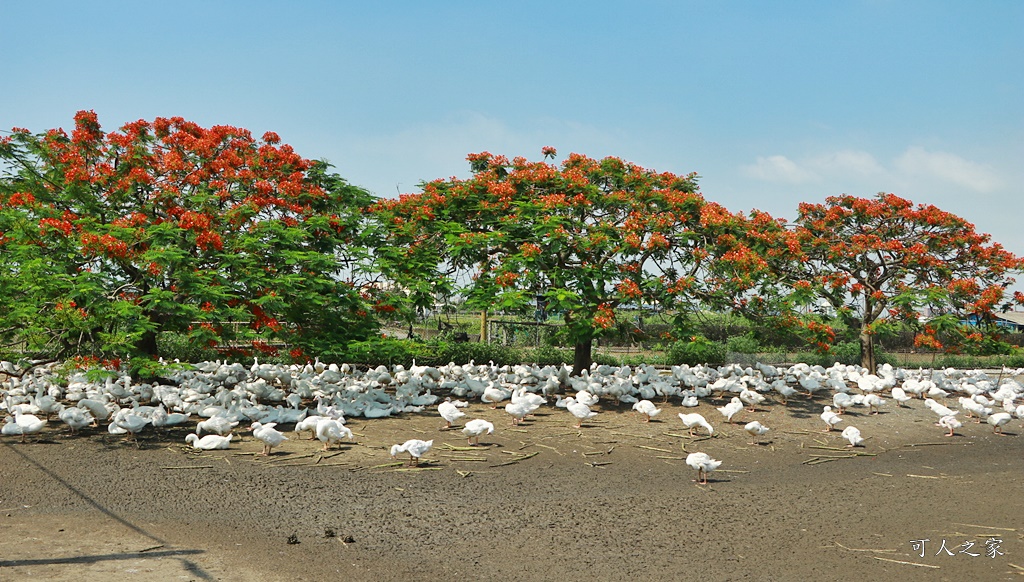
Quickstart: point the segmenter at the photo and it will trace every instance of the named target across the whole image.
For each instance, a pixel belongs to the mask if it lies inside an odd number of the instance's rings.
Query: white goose
[[[231,433],[232,429],[238,425],[239,421],[231,419],[225,416],[218,415],[210,417],[206,420],[197,423],[196,432],[197,436],[201,436],[203,432],[224,436]]]
[[[480,419],[475,419],[466,423],[462,431],[464,435],[468,438],[469,445],[479,445],[480,436],[484,434],[492,434],[494,430],[494,424],[488,421]]]
[[[467,415],[454,404],[450,400],[446,400],[438,405],[437,409],[442,418],[446,421],[446,429],[452,428],[452,423]]]
[[[831,431],[835,425],[842,421],[842,418],[834,412],[832,410],[831,406],[825,406],[823,411],[820,416],[821,420],[826,423],[826,428],[825,432]]]
[[[701,484],[707,484],[707,473],[716,469],[721,465],[721,461],[716,460],[712,458],[707,454],[702,452],[695,452],[688,455],[686,459],[686,464],[698,471],[698,477],[695,481]]]
[[[640,413],[644,418],[644,422],[649,422],[651,418],[657,415],[662,411],[658,408],[649,400],[640,400],[633,405],[632,409]]]
[[[13,421],[8,416],[8,421],[0,431],[5,435],[21,435],[21,442],[25,442],[25,435],[36,434],[42,431],[46,423],[46,421],[31,414],[23,414],[15,411]]]
[[[263,456],[268,456],[272,448],[279,445],[288,439],[284,434],[274,428],[277,423],[271,423],[263,424],[259,422],[253,422],[250,427],[253,433],[254,437],[263,442],[264,446],[262,453]]]
[[[566,399],[567,409],[573,416],[577,418],[579,422],[577,423],[576,428],[582,428],[583,421],[595,417],[598,413],[590,409],[588,405],[576,401],[574,398],[571,397]]]
[[[190,433],[185,438],[185,442],[192,445],[194,449],[209,450],[228,449],[231,441],[234,435],[223,436],[212,434],[200,438],[194,433]]]
[[[323,420],[327,419],[327,416],[315,415],[310,415],[295,424],[294,431],[301,436],[302,432],[306,431],[310,432],[309,440],[312,440],[316,438],[317,428],[318,424]]]
[[[961,427],[962,424],[955,415],[950,415],[939,418],[938,425],[949,430],[949,432],[943,435],[950,437],[954,436],[954,430]]]
[[[316,425],[316,436],[323,444],[323,451],[329,450],[329,446],[334,443],[339,442],[346,439],[350,440],[354,437],[352,431],[341,422],[334,419],[323,419]]]
[[[411,461],[413,465],[418,465],[420,457],[430,450],[433,444],[433,440],[425,441],[417,439],[410,439],[400,445],[396,444],[391,447],[390,454],[392,458],[396,458],[398,454],[404,452],[409,453]]]
[[[520,424],[526,416],[532,412],[531,405],[525,401],[518,401],[514,402],[510,402],[505,404],[505,410],[512,418],[512,423],[514,426]]]
[[[743,388],[738,397],[745,404],[749,407],[748,411],[756,412],[756,406],[762,403],[766,400],[765,397],[756,391],[747,388]]]
[[[758,437],[767,433],[770,429],[759,422],[755,420],[746,424],[744,430],[752,436],[751,446],[757,444]]]
[[[903,407],[912,397],[906,393],[903,389],[898,387],[894,387],[891,391],[891,396],[897,403],[897,407]]]
[[[1008,412],[998,412],[990,415],[986,419],[989,424],[993,426],[994,433],[1005,436],[1002,430],[1002,426],[1008,423],[1012,417]]]
[[[708,432],[709,436],[713,435],[713,428],[700,413],[677,413],[680,419],[688,430],[691,437],[695,436],[694,433],[695,427],[699,426],[705,428]]]
[[[57,416],[68,426],[72,435],[77,431],[93,423],[94,419],[88,410],[76,407],[65,407]]]
[[[861,446],[864,440],[861,436],[860,430],[853,426],[848,426],[842,431],[841,436],[850,442],[846,447],[852,447]]]
[[[732,397],[731,402],[722,407],[716,409],[726,418],[727,422],[731,423],[734,417],[739,413],[744,410],[744,403],[737,397]]]

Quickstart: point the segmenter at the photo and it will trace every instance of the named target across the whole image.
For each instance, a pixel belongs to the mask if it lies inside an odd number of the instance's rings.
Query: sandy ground
[[[196,453],[182,443],[187,430],[144,433],[138,447],[97,428],[72,438],[55,420],[44,433],[23,444],[7,436],[0,444],[0,580],[419,580],[445,578],[524,580],[883,580],[1002,580],[1024,575],[1024,440],[1020,420],[1013,420],[1000,437],[988,425],[968,422],[948,439],[919,399],[902,409],[889,400],[880,415],[851,410],[838,427],[857,426],[868,441],[850,453],[838,432],[824,433],[818,415],[826,399],[801,397],[742,414],[740,421],[758,420],[773,429],[754,446],[740,424],[728,425],[711,402],[689,410],[670,402],[650,424],[625,407],[599,406],[600,414],[577,431],[569,412],[549,406],[515,428],[504,411],[474,402],[465,417],[491,419],[499,429],[471,451],[460,432],[438,430],[444,424],[435,411],[383,420],[350,420],[356,441],[321,454],[319,441],[302,440],[295,433],[267,459],[253,455],[262,447],[248,432],[230,450]],[[386,448],[410,438],[435,439],[419,469],[393,465]],[[724,462],[707,485],[697,485],[684,456],[701,450]],[[688,436],[676,414],[698,410],[717,428],[714,438]]]

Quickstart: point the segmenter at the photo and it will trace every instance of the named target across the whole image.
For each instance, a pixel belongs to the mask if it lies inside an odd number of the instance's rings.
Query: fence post
[[[487,311],[483,310],[481,313],[480,336],[480,343],[487,343],[488,341]]]

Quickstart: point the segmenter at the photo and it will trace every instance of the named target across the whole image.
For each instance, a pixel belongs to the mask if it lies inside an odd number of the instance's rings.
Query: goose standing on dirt
[[[848,393],[838,392],[833,395],[832,406],[835,412],[840,415],[844,413],[847,408],[851,407],[854,403],[853,396]]]
[[[442,418],[447,422],[445,429],[449,429],[452,428],[452,423],[467,415],[463,412],[449,400],[441,402],[438,406],[437,409]]]
[[[329,446],[334,443],[339,442],[346,439],[350,440],[354,437],[352,431],[341,422],[334,419],[323,419],[316,425],[316,436],[323,444],[323,451],[329,450]]]
[[[694,433],[695,427],[699,426],[705,428],[708,432],[709,436],[713,435],[713,428],[700,413],[678,413],[679,418],[681,419],[684,425],[689,431],[689,436],[694,437]]]
[[[765,401],[765,397],[756,391],[745,387],[739,394],[739,399],[749,407],[748,410],[752,412],[757,412],[756,406],[764,402]]]
[[[834,412],[832,410],[831,406],[825,406],[823,411],[820,416],[821,420],[826,424],[826,428],[825,432],[830,432],[836,424],[842,421],[842,418]]]
[[[906,393],[903,389],[898,387],[894,387],[891,391],[891,395],[892,399],[896,401],[898,407],[904,407],[905,403],[911,400],[911,396]]]
[[[993,426],[994,432],[996,434],[1005,435],[1002,432],[1002,426],[1008,423],[1012,418],[1010,414],[1006,412],[999,412],[989,415],[986,420],[989,424]]]
[[[767,433],[770,429],[759,422],[755,420],[746,424],[744,430],[752,436],[751,446],[757,444],[758,437]]]
[[[253,433],[254,437],[263,442],[264,446],[262,453],[263,456],[269,456],[270,452],[272,448],[279,445],[288,439],[284,434],[275,429],[276,423],[271,423],[263,424],[259,422],[253,422],[250,427]]]
[[[864,440],[861,436],[860,430],[853,426],[848,426],[841,432],[841,437],[849,441],[848,447],[852,447],[861,446]]]
[[[327,419],[327,416],[315,415],[311,415],[297,422],[294,427],[294,431],[301,436],[301,432],[310,431],[309,441],[317,438],[317,427],[320,422]]]
[[[185,438],[185,442],[192,445],[196,449],[207,450],[228,449],[230,443],[234,435],[223,436],[212,434],[200,438],[194,433],[190,433]]]
[[[70,434],[74,435],[79,430],[93,423],[94,421],[93,417],[86,409],[75,407],[66,407],[57,414],[60,420],[66,424],[70,430]]]
[[[493,423],[482,419],[475,419],[466,423],[462,431],[464,435],[468,438],[469,445],[479,445],[480,435],[493,433],[494,429]]]
[[[733,417],[744,410],[744,403],[737,397],[732,397],[731,402],[722,407],[716,409],[726,418],[727,422],[732,423]]]
[[[2,434],[7,435],[21,435],[21,442],[25,442],[26,435],[33,434],[37,434],[42,431],[47,421],[38,418],[37,416],[30,414],[23,414],[16,411],[12,422],[9,416],[8,423],[2,428]]]
[[[784,406],[788,404],[788,399],[799,392],[796,389],[788,385],[784,379],[777,379],[772,384],[772,388],[782,397],[782,403]]]
[[[869,408],[869,413],[873,415],[879,414],[881,407],[885,404],[885,400],[875,393],[869,393],[864,395],[860,404]]]
[[[655,416],[661,412],[650,400],[641,400],[632,405],[632,409],[640,413],[644,417],[644,421],[648,422]]]
[[[957,419],[955,415],[950,415],[942,417],[938,422],[938,425],[949,430],[950,431],[942,436],[954,437],[954,430],[961,427],[962,423]]]
[[[954,415],[960,411],[955,411],[939,403],[931,398],[925,398],[924,400],[925,406],[929,408],[934,413],[940,417]]]
[[[405,452],[410,455],[410,459],[413,465],[418,465],[420,457],[431,449],[433,444],[433,440],[425,441],[417,439],[410,439],[400,445],[396,444],[391,447],[390,454],[392,458],[396,458],[399,453]]]
[[[590,409],[588,405],[576,401],[574,398],[571,397],[566,399],[567,409],[573,416],[577,418],[579,422],[577,423],[576,428],[582,428],[583,421],[595,417],[598,413]]]
[[[716,460],[712,458],[707,454],[702,452],[697,452],[688,454],[685,463],[698,471],[698,477],[695,481],[699,484],[707,484],[707,473],[716,469],[721,465],[721,461]]]

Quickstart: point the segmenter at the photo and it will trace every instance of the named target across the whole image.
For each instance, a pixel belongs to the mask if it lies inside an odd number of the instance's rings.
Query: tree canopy
[[[393,268],[410,278],[409,265],[430,266],[433,274],[420,280],[456,279],[460,271],[467,271],[465,291],[469,304],[485,309],[518,311],[534,305],[538,299],[551,311],[561,313],[574,350],[576,372],[590,365],[592,341],[615,324],[615,308],[626,303],[684,310],[699,304],[734,307],[767,271],[767,262],[744,242],[756,218],[732,213],[700,196],[696,174],[682,175],[652,171],[614,157],[597,160],[573,153],[560,164],[482,153],[469,155],[473,176],[465,180],[454,178],[425,183],[422,193],[378,202],[375,214],[390,228],[390,239],[382,248]],[[544,148],[545,158],[555,156],[554,148]],[[772,222],[771,218],[761,213],[756,219]]]
[[[788,280],[799,304],[810,305],[822,298],[836,314],[859,330],[863,366],[875,369],[873,338],[881,325],[907,321],[921,330],[918,343],[940,348],[936,334],[943,321],[918,322],[918,313],[925,310],[942,315],[956,323],[970,315],[990,318],[992,313],[1024,300],[1020,293],[1011,298],[1005,291],[1014,281],[1012,274],[1024,267],[1024,261],[990,240],[988,235],[977,233],[973,225],[958,216],[929,205],[918,205],[892,194],[881,193],[872,199],[846,195],[827,198],[824,204],[801,203],[794,231],[801,252],[780,273]],[[961,339],[974,340],[981,338],[978,330],[963,335]]]
[[[0,254],[0,339],[3,345],[57,358],[79,353],[130,354],[155,352],[158,331],[177,331],[200,343],[236,342],[261,347],[276,339],[313,350],[347,338],[364,337],[374,329],[373,319],[351,279],[352,267],[365,254],[361,211],[373,197],[330,172],[326,163],[303,159],[271,131],[256,139],[245,129],[227,126],[202,127],[178,117],[127,123],[117,131],[103,132],[94,112],[80,111],[70,136],[58,128],[37,135],[20,128],[0,140]]]

